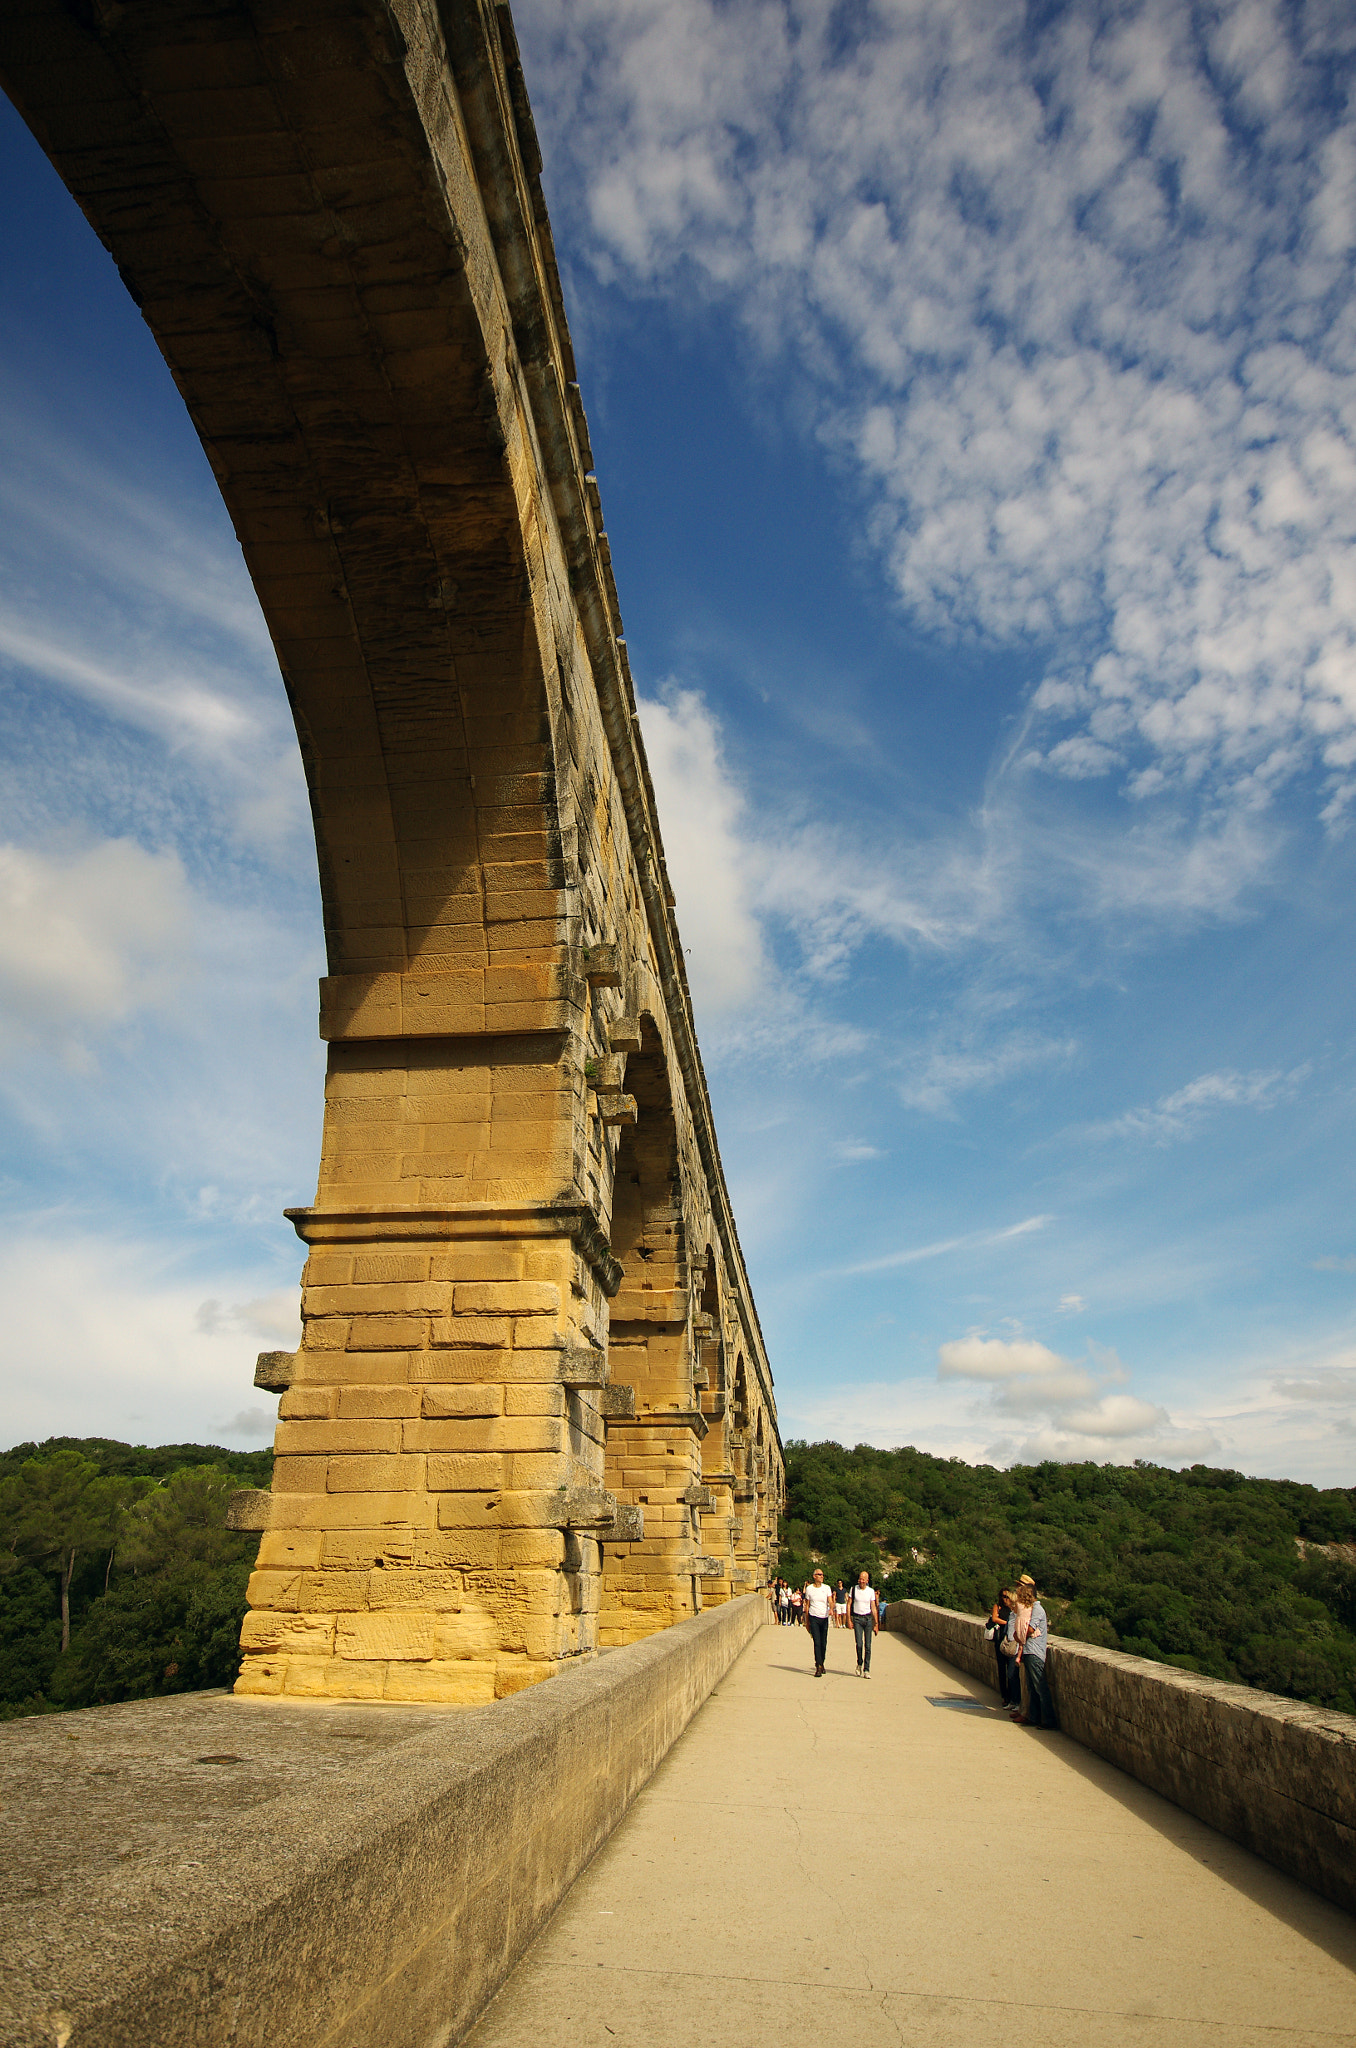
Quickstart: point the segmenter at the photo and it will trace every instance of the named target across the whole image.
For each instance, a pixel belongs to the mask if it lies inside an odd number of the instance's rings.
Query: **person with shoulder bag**
[[[1009,1642],[1008,1623],[1014,1604],[1011,1588],[1003,1588],[995,1600],[985,1627],[985,1636],[994,1646],[998,1675],[998,1691],[1004,1708],[1020,1707],[1021,1693],[1018,1665],[1018,1645]]]

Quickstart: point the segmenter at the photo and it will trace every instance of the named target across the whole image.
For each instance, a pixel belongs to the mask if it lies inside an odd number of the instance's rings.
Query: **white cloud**
[[[0,1288],[7,1306],[0,1342],[0,1441],[6,1444],[58,1434],[101,1435],[139,1442],[219,1441],[226,1436],[267,1440],[273,1416],[250,1397],[258,1333],[223,1325],[209,1331],[197,1319],[203,1296],[202,1276],[186,1276],[158,1245],[86,1231],[67,1217],[53,1218],[9,1234],[0,1249]],[[254,1306],[284,1298],[266,1284],[273,1273],[226,1269],[215,1275],[221,1297],[242,1299]],[[295,1306],[300,1294],[286,1290]]]
[[[699,693],[674,688],[664,698],[644,700],[639,705],[646,750],[657,797],[667,862],[676,897],[694,1004],[701,1018],[747,1005],[764,989],[769,973],[762,932],[752,909],[749,848],[741,832],[742,795],[723,761],[717,724]]]
[[[600,275],[640,293],[708,291],[731,300],[767,355],[793,362],[806,414],[852,463],[871,503],[870,530],[901,599],[925,629],[1051,647],[1051,686],[1038,695],[1027,753],[1062,775],[1124,775],[1133,794],[1191,790],[1246,812],[1311,762],[1326,764],[1339,814],[1356,764],[1356,430],[1350,379],[1354,348],[1349,263],[1356,151],[1322,16],[1267,0],[1234,0],[1202,26],[1174,0],[1146,0],[1100,15],[1073,8],[1031,19],[988,0],[928,0],[843,14],[764,0],[584,0],[567,11],[526,0],[518,11],[559,214]]]
[[[865,1141],[851,1139],[835,1141],[830,1147],[831,1156],[845,1163],[858,1163],[885,1156],[882,1149]]]
[[[48,854],[0,844],[0,1052],[54,1042],[73,1061],[87,1060],[86,1039],[140,1011],[161,1005],[189,967],[193,927],[191,896],[179,857],[172,851],[153,854],[131,840],[112,840],[71,853]]]
[[[278,1347],[295,1349],[301,1338],[299,1294],[290,1288],[242,1303],[224,1305],[217,1297],[202,1301],[195,1314],[194,1325],[199,1332],[210,1336],[241,1333]]]
[[[1162,1098],[1152,1107],[1135,1109],[1087,1131],[1089,1136],[1143,1138],[1159,1146],[1188,1139],[1197,1133],[1218,1109],[1244,1107],[1266,1110],[1291,1097],[1309,1073],[1308,1065],[1289,1071],[1256,1071],[1245,1074],[1230,1071],[1205,1074]]]
[[[1187,1464],[1218,1449],[1219,1439],[1209,1427],[1176,1425],[1166,1408],[1127,1392],[1109,1391],[1128,1376],[1114,1352],[1089,1344],[1087,1360],[1070,1360],[1038,1341],[1023,1337],[1005,1339],[974,1332],[938,1347],[938,1380],[987,1384],[992,1390],[987,1411],[998,1423],[1018,1422],[1026,1434],[1000,1437],[988,1443],[987,1455],[1003,1463],[1050,1460],[1128,1463],[1139,1457],[1162,1463]]]

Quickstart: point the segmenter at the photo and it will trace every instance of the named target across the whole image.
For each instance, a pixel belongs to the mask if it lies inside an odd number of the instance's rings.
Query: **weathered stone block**
[[[386,1495],[423,1488],[425,1481],[425,1461],[419,1456],[373,1454],[369,1456],[338,1456],[327,1461],[326,1490],[330,1493],[359,1493],[373,1496]]]
[[[392,1611],[339,1615],[335,1628],[335,1648],[337,1656],[358,1660],[427,1660],[433,1656],[436,1619],[433,1613]]]
[[[505,1390],[503,1385],[469,1382],[463,1383],[425,1384],[422,1393],[422,1415],[429,1420],[457,1418],[487,1418],[497,1416],[505,1410]]]
[[[295,1373],[296,1363],[296,1353],[284,1351],[265,1351],[258,1354],[254,1376],[254,1386],[266,1391],[281,1392],[291,1385]]]

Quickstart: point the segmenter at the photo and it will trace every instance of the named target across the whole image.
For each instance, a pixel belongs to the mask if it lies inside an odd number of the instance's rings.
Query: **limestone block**
[[[558,1353],[558,1375],[562,1384],[570,1387],[597,1389],[607,1386],[610,1375],[608,1356],[603,1349],[592,1346],[567,1346]]]
[[[431,1454],[427,1459],[427,1484],[430,1493],[453,1492],[472,1493],[497,1490],[505,1485],[505,1458],[500,1452]]]
[[[324,1672],[323,1689],[325,1697],[354,1700],[379,1700],[384,1694],[387,1666],[382,1662],[363,1663],[336,1658],[329,1661]]]
[[[454,1308],[457,1314],[475,1313],[508,1314],[516,1317],[538,1313],[556,1315],[560,1306],[559,1286],[549,1282],[516,1280],[511,1282],[459,1281],[454,1288]]]
[[[283,1689],[285,1660],[269,1661],[247,1655],[232,1690],[238,1696],[267,1697],[280,1695]]]
[[[538,1488],[547,1488],[558,1481],[564,1463],[559,1450],[545,1451],[531,1451],[515,1450],[505,1456],[505,1483],[510,1489],[526,1491]]]
[[[598,1116],[603,1125],[611,1127],[636,1124],[638,1120],[637,1100],[633,1095],[617,1091],[604,1093],[599,1091],[597,1098]]]
[[[496,1667],[494,1662],[461,1659],[424,1663],[395,1663],[388,1667],[383,1695],[387,1700],[414,1702],[422,1701],[464,1705],[490,1704],[495,1699]]]
[[[634,1419],[636,1411],[635,1386],[619,1384],[614,1381],[602,1389],[600,1397],[600,1412],[606,1420]]]
[[[243,1619],[240,1641],[242,1651],[297,1656],[328,1656],[334,1643],[335,1626],[333,1615],[250,1610]]]
[[[518,1251],[489,1245],[463,1244],[445,1253],[434,1253],[431,1263],[431,1277],[435,1279],[470,1282],[513,1281],[524,1276],[525,1255]]]
[[[291,1385],[296,1366],[295,1352],[279,1351],[265,1351],[258,1354],[254,1376],[254,1385],[261,1390],[280,1393]]]
[[[606,1542],[628,1543],[641,1541],[645,1531],[645,1507],[633,1504],[619,1503],[611,1524],[602,1533]]]
[[[547,1416],[563,1418],[566,1411],[566,1390],[560,1385],[539,1385],[529,1382],[509,1384],[502,1389],[505,1416]],[[586,1418],[576,1416],[571,1426],[587,1426]]]
[[[265,1531],[261,1539],[257,1563],[259,1569],[288,1569],[304,1570],[319,1565],[323,1539],[320,1531],[279,1530]]]
[[[434,1656],[439,1660],[492,1657],[501,1646],[499,1619],[494,1615],[471,1607],[459,1613],[440,1615],[434,1631]]]
[[[410,1379],[410,1354],[407,1350],[366,1351],[356,1346],[337,1354],[331,1351],[300,1355],[298,1378],[305,1380],[323,1380],[327,1385],[341,1379],[345,1386],[362,1385],[398,1385]]]
[[[296,1611],[301,1603],[298,1597],[302,1581],[302,1573],[298,1570],[256,1568],[249,1578],[246,1593],[248,1605],[252,1608],[279,1611]]]
[[[498,1528],[461,1528],[421,1532],[414,1537],[413,1563],[419,1568],[444,1568],[493,1567],[498,1563],[502,1538]]]
[[[681,1501],[687,1505],[702,1510],[712,1510],[716,1504],[714,1495],[705,1485],[694,1484],[687,1487],[680,1496]]]
[[[425,1482],[425,1461],[421,1456],[369,1454],[332,1456],[327,1462],[326,1489],[330,1494],[359,1492],[363,1493],[388,1494],[424,1487]]]
[[[275,1500],[274,1526],[325,1530],[397,1528],[413,1531],[434,1526],[434,1506],[422,1484],[416,1492],[388,1493],[362,1491],[292,1496],[281,1502]]]
[[[385,1284],[420,1283],[430,1278],[431,1253],[386,1254],[355,1256],[352,1262],[352,1282],[360,1284]],[[337,1284],[342,1276],[336,1276]]]
[[[362,1351],[401,1350],[421,1350],[429,1327],[429,1318],[422,1316],[394,1315],[387,1316],[360,1314],[352,1317],[346,1325],[347,1334],[351,1337],[353,1349]]]
[[[487,1382],[535,1377],[509,1347],[507,1331],[503,1346],[452,1347],[441,1346],[426,1353],[411,1355],[408,1367],[408,1377],[413,1383],[460,1384],[483,1384]]]
[[[421,1409],[414,1410],[430,1420],[458,1418],[485,1418],[497,1416],[505,1411],[506,1391],[502,1385],[469,1382],[462,1384],[427,1384],[423,1387]]]
[[[420,1411],[421,1397],[419,1388],[404,1384],[344,1387],[338,1391],[338,1413],[341,1420],[365,1418],[401,1418],[417,1415]]]
[[[299,1607],[303,1612],[351,1612],[365,1609],[368,1604],[368,1572],[361,1570],[341,1570],[310,1570],[301,1577]]]
[[[426,1660],[432,1657],[437,1618],[430,1613],[389,1610],[339,1615],[335,1627],[335,1651],[338,1656],[355,1660]]]
[[[608,1044],[612,1051],[619,1053],[640,1052],[642,1043],[641,1025],[638,1017],[624,1015],[616,1018],[607,1027]]]
[[[540,1416],[493,1416],[405,1422],[404,1427],[404,1449],[413,1452],[497,1452],[557,1453],[568,1448],[567,1430],[563,1418]]]
[[[508,1659],[501,1657],[495,1661],[495,1698],[503,1698],[552,1676],[555,1670],[555,1664],[523,1658]]]
[[[397,1609],[417,1609],[443,1616],[460,1611],[465,1601],[465,1583],[463,1571],[452,1568],[395,1568],[379,1566],[366,1575],[367,1604],[372,1610]]]
[[[275,1438],[275,1453],[301,1456],[325,1453],[365,1453],[398,1452],[401,1447],[401,1421],[377,1418],[361,1418],[346,1420],[304,1420],[279,1422]]]
[[[338,1401],[338,1391],[334,1386],[315,1383],[301,1383],[290,1386],[280,1398],[279,1415],[284,1420],[319,1420],[329,1418],[333,1413]]]
[[[430,1342],[433,1347],[452,1349],[471,1347],[479,1349],[506,1349],[512,1343],[512,1323],[508,1316],[468,1314],[444,1314],[433,1320],[430,1329]]]
[[[583,958],[585,978],[591,988],[620,988],[622,984],[621,967],[617,945],[609,943],[599,943],[584,949]]]
[[[379,1563],[397,1568],[414,1564],[415,1532],[409,1529],[367,1528],[331,1530],[315,1533],[321,1550],[318,1562],[327,1570],[339,1572],[358,1571],[367,1572]]]
[[[287,1696],[310,1697],[322,1697],[326,1695],[333,1662],[330,1657],[290,1656],[285,1660],[283,1691]]]
[[[239,1531],[260,1531],[268,1529],[273,1504],[273,1494],[265,1489],[238,1489],[228,1497],[225,1515],[226,1528]]]
[[[563,1532],[553,1529],[511,1529],[499,1534],[497,1562],[507,1568],[558,1568],[565,1560],[566,1538]]]

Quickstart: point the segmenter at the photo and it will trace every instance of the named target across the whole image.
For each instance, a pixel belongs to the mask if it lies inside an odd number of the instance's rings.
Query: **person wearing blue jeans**
[[[858,1674],[869,1679],[872,1641],[879,1627],[878,1597],[871,1585],[869,1572],[862,1570],[851,1594],[851,1602]]]
[[[804,1588],[803,1613],[807,1629],[811,1635],[815,1660],[815,1677],[825,1675],[828,1631],[834,1608],[833,1589],[825,1583],[822,1570],[816,1567],[811,1581]]]
[[[1048,1617],[1037,1596],[1034,1579],[1024,1574],[1014,1589],[1015,1604],[1008,1620],[1007,1634],[1021,1643],[1021,1662],[1026,1674],[1028,1699],[1025,1712],[1019,1710],[1011,1716],[1017,1724],[1054,1729],[1058,1724],[1046,1675],[1046,1660],[1048,1648]]]

